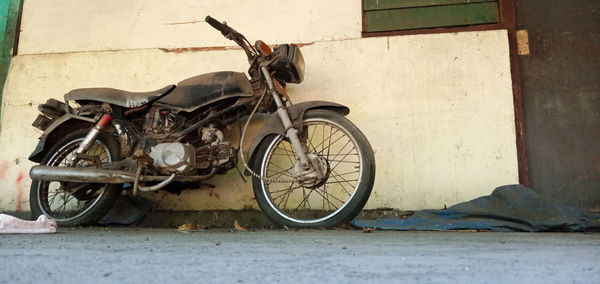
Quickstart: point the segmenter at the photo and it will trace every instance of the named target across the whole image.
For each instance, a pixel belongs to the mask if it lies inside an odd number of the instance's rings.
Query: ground
[[[59,228],[58,233],[47,235],[0,235],[0,257],[3,261],[0,283],[167,283],[171,282],[246,283],[284,282],[289,283],[389,282],[400,283],[406,282],[545,283],[600,283],[600,233],[587,234],[577,233],[501,233],[479,232],[393,232],[375,231],[367,234],[360,230],[270,230],[238,231],[223,229],[212,229],[191,233],[182,233],[175,230],[119,227],[94,227],[71,229]]]

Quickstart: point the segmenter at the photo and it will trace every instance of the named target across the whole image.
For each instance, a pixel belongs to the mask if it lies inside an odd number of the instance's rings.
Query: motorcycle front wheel
[[[310,110],[305,113],[301,140],[306,144],[307,154],[317,155],[327,167],[325,179],[314,185],[306,185],[293,180],[298,163],[291,144],[283,135],[271,135],[265,138],[259,146],[253,167],[256,172],[268,180],[253,177],[253,189],[258,204],[267,217],[277,225],[298,228],[315,228],[336,226],[350,221],[362,210],[371,193],[375,176],[375,162],[372,149],[368,141],[358,128],[342,115],[333,111],[325,110]]]
[[[122,186],[118,184],[72,183],[53,181],[33,181],[30,190],[30,208],[34,219],[43,214],[50,218],[55,219],[59,226],[77,226],[93,224],[102,218],[114,204]],[[70,166],[75,155],[75,151],[86,136],[88,130],[78,130],[69,134],[58,142],[49,150],[41,161],[40,165],[64,167]],[[117,159],[120,152],[120,148],[117,142],[110,135],[102,133],[86,153],[86,155],[98,157],[100,164],[108,163]],[[91,161],[81,160],[74,167],[97,167],[98,165]]]

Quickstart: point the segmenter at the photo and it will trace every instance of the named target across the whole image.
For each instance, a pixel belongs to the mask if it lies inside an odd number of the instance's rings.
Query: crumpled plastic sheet
[[[48,218],[44,215],[39,216],[36,221],[26,221],[10,215],[4,214],[0,214],[0,234],[39,234],[56,233],[57,227],[56,221]]]
[[[522,185],[507,185],[496,188],[491,195],[480,197],[470,201],[457,204],[445,210],[426,210],[418,211],[406,219],[392,218],[377,220],[355,220],[351,223],[357,228],[373,228],[385,230],[415,230],[419,231],[440,230],[479,230],[508,232],[512,231],[529,232],[548,232],[552,231],[567,232],[577,232],[600,231],[600,214],[595,213],[561,203]]]

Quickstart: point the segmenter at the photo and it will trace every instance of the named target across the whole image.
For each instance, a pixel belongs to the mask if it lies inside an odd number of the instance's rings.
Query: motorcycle
[[[104,216],[125,188],[133,193],[163,190],[177,192],[190,188],[199,188],[204,181],[238,167],[238,156],[245,168],[244,175],[251,175],[254,194],[260,208],[272,222],[280,226],[307,228],[335,226],[353,219],[365,205],[371,192],[375,176],[375,164],[373,152],[367,138],[345,116],[350,112],[348,107],[328,101],[312,101],[293,104],[286,91],[286,83],[302,83],[304,76],[304,58],[296,44],[283,44],[271,48],[259,39],[253,46],[241,33],[207,15],[206,22],[241,47],[248,57],[250,79],[240,72],[214,72],[193,77],[155,91],[133,92],[108,88],[73,89],[64,96],[64,103],[52,98],[37,107],[41,112],[32,126],[44,131],[29,160],[40,164],[29,170],[32,181],[30,193],[31,212],[35,216],[46,215],[62,226],[76,226],[94,223]],[[257,112],[271,115],[253,139],[246,156],[241,149],[249,123]],[[235,123],[239,123],[240,141],[236,149],[221,131]],[[243,117],[247,117],[242,131],[241,126]]]

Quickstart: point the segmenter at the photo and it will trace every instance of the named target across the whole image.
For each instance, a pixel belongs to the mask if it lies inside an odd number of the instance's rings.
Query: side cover
[[[331,102],[323,101],[309,101],[295,104],[287,107],[288,112],[293,123],[298,130],[301,131],[303,118],[306,111],[312,109],[327,109],[335,111],[343,115],[347,115],[350,111],[349,108],[343,105]],[[248,163],[251,165],[254,160],[254,153],[260,144],[268,135],[275,134],[285,136],[285,129],[277,113],[273,113],[265,123],[261,129],[254,138],[250,146],[248,153]],[[247,171],[244,174],[249,175]]]
[[[179,111],[191,112],[203,106],[222,99],[237,97],[247,97],[253,95],[253,89],[245,74],[243,73],[223,71],[205,74],[189,78],[178,83],[176,88],[172,92],[156,101],[154,105],[162,105],[177,109]]]

